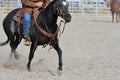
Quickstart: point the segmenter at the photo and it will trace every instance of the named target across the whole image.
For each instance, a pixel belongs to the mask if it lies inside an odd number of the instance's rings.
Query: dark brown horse
[[[120,18],[120,4],[119,0],[110,0],[110,9],[112,16],[112,22],[114,22],[114,16],[116,13],[116,22],[119,22],[119,19],[117,18]]]

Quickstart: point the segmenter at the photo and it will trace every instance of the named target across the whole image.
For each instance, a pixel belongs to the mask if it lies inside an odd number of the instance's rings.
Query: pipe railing
[[[107,0],[106,1],[100,0],[68,0],[69,6],[69,11],[72,13],[82,13],[82,15],[86,13],[89,13],[97,15],[100,13],[104,14],[108,14],[110,11],[109,12],[109,7],[107,7],[107,3],[106,5]],[[7,13],[11,11],[13,9],[22,7],[21,6],[21,0],[0,0],[0,12],[5,13]]]

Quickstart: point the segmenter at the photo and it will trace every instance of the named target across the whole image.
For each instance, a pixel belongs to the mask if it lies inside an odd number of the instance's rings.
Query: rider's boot
[[[30,38],[28,37],[26,37],[24,41],[24,45],[29,46],[30,46]]]

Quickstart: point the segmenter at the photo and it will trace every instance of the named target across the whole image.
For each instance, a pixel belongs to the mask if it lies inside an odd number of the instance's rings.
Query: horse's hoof
[[[19,59],[19,55],[17,54],[14,55],[14,56],[17,61]]]
[[[30,73],[31,70],[29,66],[27,66],[27,69]]]
[[[62,67],[59,67],[58,70],[62,71]]]
[[[57,70],[58,77],[59,76],[63,75],[62,74],[62,71],[61,70]]]

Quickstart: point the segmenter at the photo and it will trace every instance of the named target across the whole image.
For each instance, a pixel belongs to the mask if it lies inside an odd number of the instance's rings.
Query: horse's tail
[[[9,39],[7,39],[7,40],[1,43],[0,42],[0,46],[6,45],[9,41]]]

